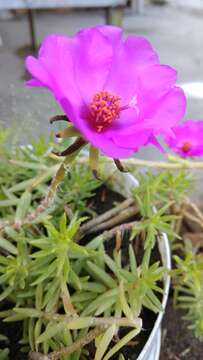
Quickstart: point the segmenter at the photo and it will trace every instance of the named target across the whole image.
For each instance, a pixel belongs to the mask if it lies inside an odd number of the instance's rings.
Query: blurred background
[[[24,67],[24,59],[27,54],[34,52],[46,35],[52,33],[60,33],[72,35],[82,27],[105,23],[114,23],[122,25],[126,34],[140,34],[145,36],[150,40],[160,56],[161,62],[175,67],[178,71],[178,83],[185,88],[188,98],[187,118],[203,118],[203,8],[203,0],[108,0],[27,0],[0,0],[0,123],[7,127],[14,127],[23,140],[25,134],[30,131],[36,135],[42,132],[49,133],[51,129],[48,121],[50,117],[61,112],[50,94],[42,89],[32,89],[25,86],[26,73]],[[157,150],[146,149],[139,155],[148,158],[161,156]],[[26,3],[35,8],[31,10],[24,9]]]

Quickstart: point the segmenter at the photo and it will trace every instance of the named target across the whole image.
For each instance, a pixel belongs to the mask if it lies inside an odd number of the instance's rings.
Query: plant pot
[[[145,345],[137,359],[138,360],[159,360],[161,345],[161,326],[162,320],[164,313],[164,311],[158,315],[150,335]],[[113,186],[115,190],[123,194],[125,197],[130,196],[132,187],[139,186],[137,179],[133,175],[126,173],[119,173],[121,174],[116,173],[116,177],[113,180]],[[171,258],[169,242],[167,235],[164,232],[161,237],[158,238],[158,245],[161,257],[162,262],[164,267],[169,270],[171,269]],[[169,294],[170,282],[170,276],[166,275],[164,279],[164,293],[162,302],[162,306],[165,311],[167,303]]]
[[[148,338],[142,350],[138,356],[137,360],[159,360],[160,345],[161,323],[163,313],[160,313],[157,317],[152,329],[151,333]],[[108,176],[111,180],[111,185],[114,190],[126,197],[131,196],[131,188],[134,188],[140,185],[136,179],[133,175],[119,172],[117,170],[115,174],[115,168],[108,166],[104,166],[104,173],[109,175]],[[170,269],[170,254],[169,245],[167,237],[163,234],[158,240],[159,248],[163,264],[166,268]],[[164,294],[162,302],[163,309],[165,309],[168,296],[170,279],[167,275],[164,280]]]

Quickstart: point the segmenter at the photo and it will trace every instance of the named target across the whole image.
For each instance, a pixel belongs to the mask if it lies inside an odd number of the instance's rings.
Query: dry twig
[[[89,233],[93,233],[109,229],[116,225],[120,224],[128,219],[132,217],[138,213],[138,208],[134,206],[131,206],[120,213],[116,216],[109,220],[91,228],[86,232]]]
[[[28,360],[49,360],[51,359],[47,356],[37,352],[30,352],[28,355]]]
[[[96,337],[100,335],[105,331],[105,327],[98,327],[88,333],[87,335],[76,341],[72,344],[69,346],[57,351],[55,351],[49,354],[48,359],[35,359],[38,360],[57,360],[61,357],[72,353],[79,350],[86,345],[93,341]]]
[[[178,162],[167,162],[157,161],[143,160],[135,158],[129,158],[127,159],[122,159],[122,164],[131,166],[140,167],[156,168],[168,170],[191,169],[203,169],[203,162],[191,161],[186,160],[182,160]],[[88,160],[84,157],[80,157],[77,161],[80,163],[84,163]],[[104,161],[107,162],[112,162],[112,158],[105,158]]]
[[[120,213],[123,210],[127,208],[134,203],[134,199],[130,198],[121,203],[117,206],[110,210],[105,212],[105,213],[94,218],[83,225],[81,226],[80,231],[82,233],[86,233],[91,229],[107,220],[108,220]]]

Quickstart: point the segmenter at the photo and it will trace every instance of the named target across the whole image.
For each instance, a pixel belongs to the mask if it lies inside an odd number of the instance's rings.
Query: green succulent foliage
[[[158,262],[152,263],[151,254],[157,239],[163,231],[174,237],[171,225],[175,218],[168,213],[169,201],[180,201],[190,181],[186,173],[164,173],[157,176],[141,175],[139,188],[134,189],[133,194],[140,209],[141,217],[132,230],[130,239],[127,264],[122,263],[126,255],[116,249],[110,254],[106,249],[105,235],[101,234],[84,245],[78,243],[80,225],[87,218],[83,216],[94,214],[86,205],[102,182],[94,179],[85,165],[72,165],[59,187],[52,206],[27,225],[23,225],[18,231],[9,226],[9,220],[19,224],[37,206],[46,193],[49,185],[58,167],[58,163],[50,155],[53,146],[51,138],[48,144],[43,136],[37,141],[31,139],[31,146],[9,146],[9,132],[2,131],[0,135],[0,174],[0,215],[4,220],[8,220],[8,225],[0,236],[0,307],[7,300],[11,305],[9,309],[0,311],[0,318],[7,323],[18,321],[22,323],[23,333],[20,343],[23,351],[39,351],[44,354],[70,346],[75,342],[84,337],[92,330],[105,323],[105,329],[95,340],[95,360],[107,360],[119,353],[119,360],[125,359],[121,352],[123,347],[142,330],[141,313],[144,307],[156,313],[162,311],[161,299],[163,295],[162,281],[166,271]],[[145,238],[142,262],[138,263],[131,241],[141,235]],[[90,355],[86,347],[62,356],[59,360],[70,360],[89,359]],[[122,327],[126,328],[125,335],[116,342],[112,341]],[[0,351],[0,359],[8,359],[8,347]],[[180,267],[180,273],[175,274],[181,279],[185,270]],[[68,217],[64,213],[67,208],[71,210]],[[155,212],[153,206],[159,209]]]
[[[31,284],[35,289],[34,293],[29,291],[19,293],[17,306],[11,310],[0,314],[7,322],[20,320],[24,322],[24,336],[21,342],[25,350],[28,350],[27,343],[32,350],[46,352],[57,350],[62,347],[69,346],[83,334],[87,334],[91,327],[98,325],[99,319],[110,319],[119,318],[128,320],[124,326],[135,328],[130,331],[112,349],[108,351],[109,344],[115,333],[117,328],[112,319],[107,331],[98,342],[97,355],[96,359],[107,359],[125,345],[142,330],[138,320],[143,306],[157,313],[163,309],[157,293],[163,294],[163,289],[158,284],[162,281],[165,270],[157,262],[147,268],[141,264],[137,266],[136,257],[132,246],[129,247],[129,264],[123,267],[121,263],[122,253],[114,251],[114,257],[109,256],[99,242],[92,240],[84,250],[81,246],[71,249],[70,238],[75,232],[75,222],[65,229],[65,223],[63,218],[60,225],[61,234],[56,234],[52,227],[49,231],[49,238],[54,243],[57,238],[68,233],[63,239],[58,240],[66,243],[65,247],[59,249],[65,254],[72,273],[68,280],[66,267],[64,273],[59,262],[60,273],[55,269],[55,275],[48,273],[51,265],[47,265],[43,272],[43,278],[33,271],[37,267],[35,263],[31,272],[33,278],[38,280]],[[74,311],[72,315],[70,313],[62,315],[55,312],[55,307],[64,307],[64,295]],[[39,260],[42,256],[37,256],[44,248],[44,242],[41,250],[37,251],[33,261]],[[75,359],[76,353],[61,358],[69,360]],[[74,290],[70,296],[68,283]],[[56,251],[50,251],[57,258]],[[57,294],[57,286],[60,285],[60,290]],[[58,248],[48,243],[53,248]],[[99,263],[98,259],[102,259]],[[72,249],[74,254],[71,254]]]
[[[71,263],[72,259],[84,258],[92,256],[93,251],[75,243],[74,238],[84,217],[79,219],[76,214],[68,224],[65,215],[62,215],[57,229],[50,221],[44,224],[48,235],[41,237],[33,238],[25,237],[25,233],[18,234],[16,231],[9,233],[17,241],[16,254],[7,256],[0,256],[0,267],[1,275],[0,280],[3,291],[1,294],[1,300],[8,299],[16,305],[15,311],[13,310],[2,312],[0,316],[8,321],[23,321],[24,335],[21,343],[25,351],[34,350],[38,350],[40,344],[42,351],[55,350],[60,347],[69,345],[69,338],[63,323],[64,330],[62,335],[62,327],[57,325],[61,333],[56,335],[56,339],[51,327],[52,321],[45,319],[41,319],[42,310],[48,312],[53,312],[56,306],[63,306],[66,310],[66,302],[69,302],[69,297],[68,283],[72,284],[77,287],[81,288],[81,281],[72,268]],[[53,339],[47,338],[50,340],[48,343],[44,340],[43,342],[37,340],[43,330],[51,332]],[[73,309],[71,302],[69,307]],[[61,337],[59,344],[57,339]],[[54,328],[56,324],[54,321]]]
[[[143,196],[144,200],[141,206],[141,211],[142,217],[140,221],[134,226],[133,231],[131,238],[135,235],[144,231],[146,232],[145,248],[149,247],[153,248],[156,238],[156,236],[164,232],[170,235],[176,236],[172,228],[171,224],[177,217],[174,215],[167,214],[167,211],[171,204],[167,204],[159,209],[160,210],[155,210],[155,208],[148,206],[148,204]],[[150,195],[147,193],[146,197],[150,200]]]
[[[3,290],[0,296],[0,302],[6,298],[10,295],[14,295],[16,290],[21,289],[25,289],[26,283],[29,273],[29,264],[28,251],[26,242],[21,239],[18,243],[16,247],[12,247],[16,249],[16,253],[11,255],[6,256],[0,255],[0,284]]]
[[[182,169],[181,171],[171,172],[166,171],[156,174],[150,173],[138,174],[138,177],[140,185],[131,192],[139,206],[140,212],[142,216],[142,220],[138,227],[144,227],[147,232],[145,244],[145,250],[151,244],[153,248],[157,235],[163,232],[167,234],[170,241],[174,249],[176,245],[176,240],[180,238],[174,230],[176,222],[178,219],[178,215],[172,215],[174,205],[182,202],[187,194],[192,182],[192,176]],[[133,232],[136,234],[136,227]],[[146,252],[145,258],[148,256]]]
[[[3,347],[3,348],[1,347],[8,343],[8,340],[6,336],[0,334],[0,360],[9,360],[9,351],[8,347]]]
[[[70,266],[69,258],[75,255],[76,257],[81,256],[83,257],[88,256],[91,251],[82,246],[81,246],[74,241],[74,238],[78,231],[81,223],[85,218],[78,219],[77,214],[76,214],[67,226],[67,220],[65,214],[61,216],[59,222],[59,226],[58,230],[51,222],[46,222],[45,226],[47,233],[47,237],[42,237],[35,239],[28,239],[29,244],[38,250],[34,252],[31,256],[32,259],[34,259],[33,264],[33,276],[36,276],[36,280],[30,285],[36,285],[40,283],[45,280],[54,279],[57,277],[61,277],[62,280],[67,282],[69,280],[69,276],[70,272],[73,273]]]
[[[12,145],[12,141],[9,142],[7,131],[3,130],[1,131],[0,146],[0,154],[1,158],[0,165],[0,171],[1,175],[0,180],[0,215],[5,218],[5,217],[14,216],[16,208],[17,207],[21,197],[26,190],[33,187],[32,203],[39,200],[46,191],[47,187],[47,182],[51,179],[54,174],[54,162],[50,159],[49,154],[51,149],[50,145],[41,145],[45,143],[45,139],[43,136],[40,141],[27,146],[20,146]],[[35,182],[37,186],[34,186]]]
[[[22,321],[23,325],[23,337],[21,341],[23,351],[40,351],[45,354],[69,346],[75,341],[86,334],[96,325],[99,318],[126,318],[128,327],[133,328],[109,351],[108,346],[117,330],[117,326],[113,323],[98,341],[97,354],[97,359],[108,359],[141,331],[141,325],[138,320],[143,307],[149,308],[156,313],[163,310],[157,293],[163,294],[163,289],[158,285],[163,278],[165,272],[158,262],[148,266],[142,264],[138,266],[132,245],[129,249],[129,264],[122,267],[122,252],[114,251],[113,258],[106,253],[104,239],[102,235],[92,240],[85,247],[75,243],[75,237],[84,218],[79,218],[75,215],[69,223],[66,216],[62,215],[57,226],[50,221],[45,221],[43,225],[47,233],[34,238],[32,230],[22,229],[20,233],[8,229],[7,234],[16,244],[16,252],[8,256],[1,256],[1,280],[4,299],[8,299],[14,303],[14,307],[7,311],[0,312],[0,316],[7,322]],[[69,360],[80,359],[81,351],[60,358]],[[83,357],[88,359],[89,355],[84,352]],[[60,309],[60,313],[56,313],[56,309]]]
[[[72,298],[74,301],[76,308],[82,309],[82,306],[86,305],[82,313],[85,316],[93,315],[96,316],[118,314],[123,314],[130,318],[137,316],[139,316],[142,308],[144,306],[155,312],[162,311],[162,307],[156,293],[163,293],[163,289],[157,285],[159,281],[161,281],[165,272],[164,268],[160,266],[158,262],[148,267],[144,266],[143,264],[137,267],[136,263],[136,259],[132,245],[129,248],[129,264],[125,267],[122,266],[121,261],[122,254],[114,252],[114,258],[112,259],[102,248],[99,252],[103,259],[104,263],[99,266],[97,258],[93,259],[93,261],[88,260],[86,263],[85,268],[87,272],[93,279],[96,282],[100,281],[101,283],[107,289],[100,295],[92,299],[91,305],[87,303],[90,301],[90,295],[87,290],[85,291],[76,292]]]
[[[188,171],[184,170],[174,172],[166,171],[154,174],[152,172],[140,173],[135,173],[139,181],[139,187],[134,189],[133,193],[141,208],[143,208],[144,214],[147,212],[146,205],[151,203],[158,208],[173,201],[177,202],[181,202],[183,198],[188,192],[191,186],[193,181],[193,177]],[[150,196],[150,199],[146,198]]]
[[[35,157],[36,159],[42,157],[46,158],[47,155],[53,150],[54,144],[54,135],[55,134],[51,133],[48,140],[46,139],[44,135],[41,134],[37,139],[30,137],[30,141],[32,153],[32,158]],[[30,157],[30,153],[28,151],[28,157]]]
[[[176,264],[177,269],[174,272],[175,302],[179,307],[183,309],[186,314],[183,318],[189,322],[188,327],[194,331],[196,337],[202,340],[203,338],[203,258],[202,254],[196,254],[193,250],[192,252],[192,247],[187,244],[185,249],[185,253],[183,258],[176,255],[174,257]]]
[[[2,129],[0,141],[0,154],[1,158],[0,165],[0,217],[10,219],[16,216],[16,209],[19,208],[23,215],[29,211],[37,207],[39,202],[47,192],[49,184],[56,172],[58,164],[50,156],[53,147],[51,135],[48,143],[44,136],[40,136],[38,140],[30,139],[30,145],[24,146],[11,146],[9,139],[10,132]],[[80,214],[92,214],[92,210],[86,207],[87,199],[93,196],[95,191],[102,183],[98,180],[93,178],[90,170],[85,165],[76,165],[71,167],[71,171],[67,173],[62,183],[59,187],[57,192],[55,201],[50,208],[45,211],[45,215],[55,212],[56,221],[64,211],[64,205],[68,204],[73,211],[77,211]]]
[[[77,211],[80,215],[87,214],[93,214],[93,211],[87,207],[87,200],[93,197],[97,188],[101,186],[101,182],[93,177],[92,173],[89,169],[85,169],[85,167],[80,165],[75,165],[67,175],[62,183],[59,188],[57,193],[58,199],[58,203],[60,208],[65,204],[71,204],[72,211]]]
[[[0,349],[0,360],[9,360],[9,349],[7,348],[3,348],[5,349]]]

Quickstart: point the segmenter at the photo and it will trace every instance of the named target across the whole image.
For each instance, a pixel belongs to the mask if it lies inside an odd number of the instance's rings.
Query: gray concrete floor
[[[30,89],[26,87],[23,79],[24,73],[24,63],[23,59],[24,55],[22,48],[29,43],[29,39],[28,26],[26,17],[22,17],[12,20],[0,20],[0,35],[2,39],[2,44],[0,47],[0,123],[7,127],[14,127],[21,137],[29,131],[36,133],[50,133],[50,127],[48,119],[60,111],[52,97],[48,92],[42,89]],[[178,71],[179,76],[178,80],[181,84],[187,82],[203,82],[203,13],[191,12],[169,6],[147,6],[143,15],[138,16],[127,10],[124,19],[124,29],[126,34],[141,34],[147,37],[152,43],[159,53],[162,62],[175,67]],[[82,27],[93,25],[100,23],[104,23],[104,16],[103,11],[70,11],[63,14],[49,13],[41,13],[36,15],[36,25],[38,44],[48,33],[63,33],[71,35]],[[188,104],[187,117],[203,118],[203,109],[202,100],[197,98],[188,98]],[[150,157],[154,157],[158,156],[156,151],[152,153],[150,149],[142,151],[140,156]]]

